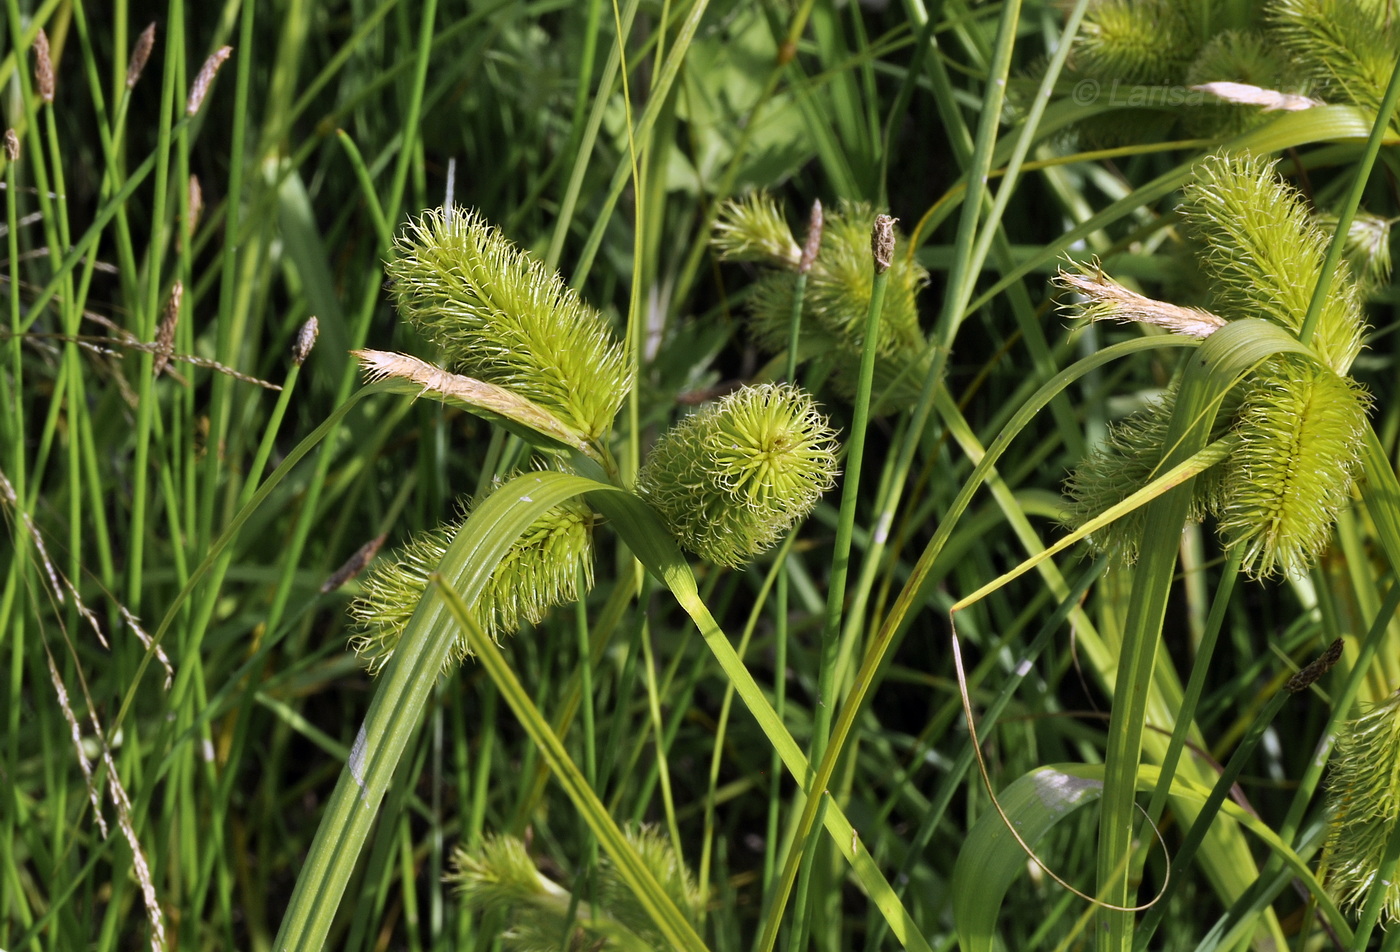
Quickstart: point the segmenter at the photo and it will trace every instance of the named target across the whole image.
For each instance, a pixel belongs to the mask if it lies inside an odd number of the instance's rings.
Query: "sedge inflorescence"
[[[1240,546],[1245,570],[1257,577],[1302,574],[1326,547],[1337,515],[1350,501],[1365,430],[1369,397],[1347,374],[1360,349],[1364,326],[1359,285],[1344,264],[1336,273],[1305,353],[1277,353],[1263,360],[1226,398],[1215,419],[1211,440],[1229,438],[1233,448],[1225,460],[1193,481],[1189,519],[1213,516],[1225,545]],[[1186,191],[1182,211],[1187,229],[1202,248],[1201,265],[1211,287],[1210,311],[1184,309],[1145,299],[1113,284],[1094,268],[1090,279],[1065,275],[1059,282],[1085,296],[1077,307],[1087,318],[1143,321],[1195,336],[1207,336],[1218,325],[1244,318],[1265,318],[1297,336],[1301,332],[1330,240],[1300,194],[1279,179],[1271,162],[1247,156],[1216,155],[1204,160]],[[1071,523],[1083,524],[1158,476],[1177,397],[1175,384],[1160,399],[1113,429],[1108,440],[1085,459],[1068,481]],[[1132,558],[1141,538],[1143,520],[1141,508],[1097,533],[1096,543]]]
[[[625,357],[601,317],[550,271],[474,213],[456,208],[427,212],[408,227],[388,268],[398,311],[440,348],[448,370],[402,354],[356,350],[372,384],[387,390],[435,397],[505,425],[564,471],[620,480],[606,441],[617,411],[631,386]],[[736,567],[770,546],[813,508],[836,474],[835,437],[809,396],[795,387],[768,385],[743,389],[686,419],[664,435],[639,476],[638,488],[681,544],[717,564]],[[574,497],[537,516],[510,544],[468,606],[493,640],[541,620],[550,607],[576,600],[592,583],[593,528],[599,519],[582,497]],[[437,574],[454,587],[470,579],[459,549],[469,519],[463,518],[419,534],[367,572],[361,595],[350,608],[361,629],[351,644],[373,672],[383,668],[409,630],[415,613]],[[459,640],[444,665],[468,656],[467,642]]]
[[[808,395],[788,384],[744,387],[681,421],[660,439],[638,476],[638,488],[682,545],[717,565],[738,566],[774,544],[793,525],[812,510],[822,493],[832,486],[837,471],[835,434]]]

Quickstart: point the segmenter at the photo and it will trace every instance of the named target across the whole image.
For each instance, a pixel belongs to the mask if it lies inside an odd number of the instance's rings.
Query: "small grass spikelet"
[[[724,260],[760,262],[771,267],[794,270],[798,267],[802,251],[772,197],[765,193],[759,192],[725,202],[715,223],[712,245]]]
[[[593,583],[592,548],[593,513],[575,500],[547,510],[511,545],[471,608],[484,631],[494,640],[517,631],[523,622],[539,623],[549,608],[577,600],[580,579],[587,590]],[[365,576],[362,593],[349,607],[361,631],[350,644],[372,673],[377,673],[389,660],[452,540],[465,524],[464,518],[417,535],[393,554],[393,558],[376,564]],[[470,655],[465,639],[459,639],[446,664],[456,664]]]
[[[1359,209],[1353,217],[1344,241],[1344,259],[1364,295],[1374,294],[1387,286],[1390,279],[1392,264],[1390,233],[1395,221]],[[1338,220],[1333,213],[1320,213],[1315,217],[1319,227],[1329,235],[1336,231]]]
[[[442,351],[450,368],[518,393],[549,410],[595,442],[608,429],[630,386],[624,355],[601,316],[558,277],[473,212],[461,209],[434,209],[412,222],[396,244],[398,253],[387,269],[399,313],[422,330]]]
[[[1330,815],[1323,862],[1330,869],[1327,885],[1341,907],[1359,908],[1377,885],[1376,879],[1390,838],[1400,815],[1400,691],[1371,707],[1358,718],[1342,725],[1332,757],[1329,790]],[[1380,912],[1383,922],[1400,921],[1400,882],[1380,883],[1384,896]]]
[[[638,487],[682,546],[716,564],[736,567],[768,548],[813,509],[822,493],[832,486],[837,469],[835,434],[808,395],[791,385],[765,385],[741,389],[683,419],[660,438],[638,476]]]
[[[1243,545],[1243,568],[1254,576],[1301,575],[1325,549],[1339,511],[1348,504],[1366,424],[1367,398],[1352,381],[1295,354],[1274,356],[1248,382],[1235,431],[1242,441],[1226,464],[1224,497],[1220,506],[1218,530],[1227,545]]]

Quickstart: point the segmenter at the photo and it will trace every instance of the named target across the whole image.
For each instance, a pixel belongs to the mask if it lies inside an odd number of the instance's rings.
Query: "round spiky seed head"
[[[1332,758],[1332,772],[1329,785],[1330,818],[1325,848],[1326,865],[1331,870],[1327,884],[1340,905],[1356,908],[1362,905],[1375,887],[1385,890],[1380,914],[1386,922],[1400,920],[1400,881],[1377,882],[1377,875],[1400,813],[1400,691],[1372,707],[1358,719],[1343,724]]]
[[[769,547],[814,508],[822,493],[832,486],[837,469],[835,434],[808,395],[790,384],[746,387],[682,420],[660,439],[639,474],[638,487],[684,547],[718,565],[739,566]]]

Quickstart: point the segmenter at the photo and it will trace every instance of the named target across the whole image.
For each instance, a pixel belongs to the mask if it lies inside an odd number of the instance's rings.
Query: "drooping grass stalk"
[[[1100,578],[1108,563],[1099,559],[1082,577],[1046,620],[1029,644],[1018,653],[1020,660],[1003,682],[997,697],[981,711],[977,727],[980,736],[988,737],[1007,706],[1032,670],[1035,662],[1049,645],[1067,619],[1078,606],[1092,584]],[[912,885],[911,872],[932,839],[954,797],[958,794],[974,763],[975,753],[969,739],[948,772],[949,780],[941,785],[936,800],[921,819],[919,829],[910,839],[910,849],[895,880],[899,894],[903,895]],[[880,922],[872,938],[871,947],[877,947],[887,927]]]
[[[1165,887],[1153,908],[1147,911],[1137,928],[1136,943],[1138,949],[1145,949],[1163,917],[1171,906],[1170,902],[1182,882],[1188,882],[1187,873],[1211,826],[1216,820],[1222,805],[1266,733],[1290,696],[1290,691],[1277,689],[1251,722],[1248,732],[1236,747],[1229,761],[1222,770],[1208,798],[1192,823],[1181,843],[1169,858],[1175,875]],[[1153,797],[1165,800],[1164,790],[1171,785],[1163,773]],[[1189,723],[1184,715],[1181,723]]]

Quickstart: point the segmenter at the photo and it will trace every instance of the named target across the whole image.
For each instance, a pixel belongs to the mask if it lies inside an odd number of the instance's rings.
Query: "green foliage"
[[[1364,143],[1397,52],[1386,0],[1341,5],[1162,3],[1074,4],[471,3],[238,3],[216,18],[181,0],[162,5],[144,70],[131,6],[15,0],[0,20],[6,100],[0,207],[0,946],[13,951],[501,949],[506,943],[803,952],[946,950],[972,931],[992,949],[1367,946],[1370,910],[1385,903],[1373,825],[1339,837],[1365,843],[1340,914],[1314,883],[1345,851],[1317,847],[1327,750],[1341,723],[1400,684],[1397,296],[1390,282],[1394,130],[1374,166]],[[782,379],[786,348],[804,235],[788,225],[819,196],[832,214],[800,299],[802,376],[835,408],[828,424],[805,395],[719,420],[712,443],[682,444],[706,395]],[[1080,560],[1060,526],[1065,472],[1090,511],[1139,506],[1094,536],[1139,552],[1129,567]],[[812,523],[749,563],[756,511],[785,497]],[[1069,254],[1076,262],[1096,323],[1068,330],[1046,281]],[[1044,870],[1086,889],[1122,868],[1125,906],[1172,887],[1153,909],[1127,916],[1070,896]],[[1128,102],[1214,80],[1309,96],[1237,101]],[[869,278],[870,212],[896,213],[904,227],[885,286]],[[1029,793],[1016,818],[1047,821],[1032,866],[988,798]],[[693,568],[651,502],[668,494],[674,523],[736,562]],[[1341,660],[1286,704],[1273,692],[1328,642]],[[864,317],[884,319],[872,338],[877,406],[855,406]],[[763,418],[808,452],[735,458]],[[1173,434],[1218,404],[1206,450],[1180,463]],[[475,857],[476,899],[460,900],[445,879],[458,841]],[[831,483],[836,425],[848,447],[840,506],[813,488]],[[1194,475],[1189,495],[1142,488],[1165,472]],[[1302,316],[1317,280],[1333,282],[1316,329]],[[1236,136],[1228,162],[1182,136]],[[1085,790],[1099,805],[1058,823],[1065,797]],[[310,356],[288,357],[313,314],[321,334]],[[1322,251],[1344,221],[1348,253],[1335,270]],[[1143,845],[1127,868],[1103,831]],[[1138,807],[1166,837],[1170,877]],[[642,468],[674,484],[643,499]],[[1077,151],[1081,142],[1133,143],[1109,155]],[[1360,763],[1384,771],[1386,749],[1365,747]]]

